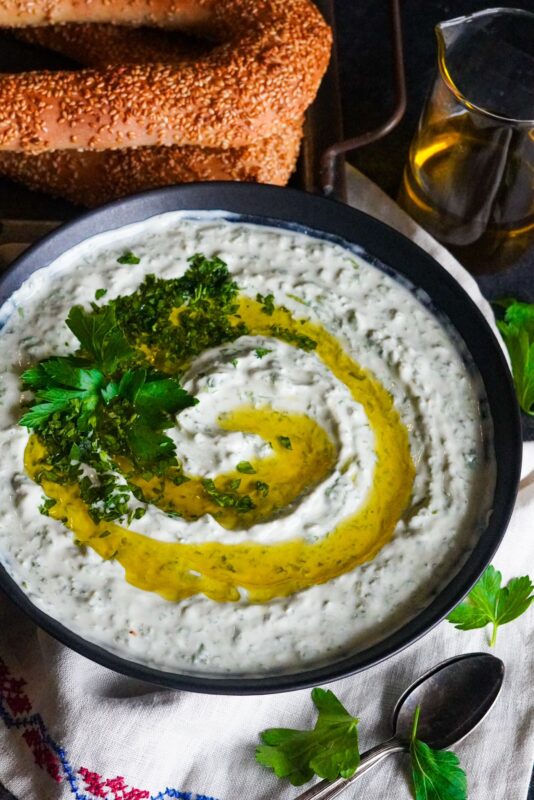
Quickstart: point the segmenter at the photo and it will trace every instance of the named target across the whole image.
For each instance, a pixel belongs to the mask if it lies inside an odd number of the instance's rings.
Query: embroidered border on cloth
[[[26,683],[23,678],[13,677],[4,661],[0,657],[0,717],[8,729],[14,728],[20,730],[22,737],[31,751],[37,766],[47,772],[51,779],[58,783],[65,781],[69,784],[72,796],[76,800],[217,800],[203,794],[183,791],[167,787],[162,791],[152,794],[147,790],[129,787],[122,776],[106,778],[84,767],[80,767],[76,772],[69,762],[66,751],[52,739],[40,714],[36,712],[32,713],[32,704],[24,689]]]

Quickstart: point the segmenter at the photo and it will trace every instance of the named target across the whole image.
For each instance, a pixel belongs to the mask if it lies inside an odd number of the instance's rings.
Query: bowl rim
[[[483,380],[493,421],[497,471],[493,509],[484,531],[460,570],[417,615],[372,646],[325,663],[288,673],[267,673],[260,675],[174,672],[149,666],[118,655],[85,639],[37,607],[0,563],[0,589],[39,626],[59,641],[89,659],[127,676],[170,688],[212,694],[250,695],[290,691],[326,683],[355,674],[380,663],[417,641],[437,625],[465,596],[490,562],[504,535],[514,506],[520,478],[522,444],[520,414],[512,379],[504,353],[493,331],[477,305],[446,269],[411,240],[386,224],[348,205],[293,189],[262,185],[229,182],[187,184],[148,191],[112,202],[86,212],[49,233],[22,253],[0,276],[0,307],[35,270],[49,264],[67,250],[95,235],[170,211],[219,211],[288,229],[292,226],[327,239],[334,237],[363,248],[368,259],[404,278],[427,293],[438,312],[447,318],[466,346]]]

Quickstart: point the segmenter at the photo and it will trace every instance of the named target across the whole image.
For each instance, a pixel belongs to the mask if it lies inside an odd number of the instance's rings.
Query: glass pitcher
[[[534,14],[524,10],[495,8],[440,23],[436,28],[438,43],[438,74],[422,115],[417,133],[412,143],[398,200],[409,214],[446,246],[474,273],[493,272],[513,264],[534,241]]]

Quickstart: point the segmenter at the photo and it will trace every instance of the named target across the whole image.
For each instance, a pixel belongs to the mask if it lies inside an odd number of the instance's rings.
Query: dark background
[[[416,127],[424,99],[433,81],[436,62],[436,49],[433,28],[437,22],[493,6],[524,8],[534,12],[534,0],[501,0],[494,4],[488,0],[403,0],[402,7],[408,99],[408,107],[404,119],[394,131],[381,141],[363,148],[349,158],[351,162],[392,196],[396,196],[411,139]],[[336,17],[342,105],[346,136],[354,136],[379,124],[386,118],[394,103],[391,80],[389,0],[334,0]],[[6,182],[0,182],[0,217],[18,217],[23,209],[26,217],[54,219],[73,216],[73,206],[34,193],[29,206],[27,191]],[[482,290],[489,299],[506,296],[513,296],[525,301],[534,302],[534,247],[514,267],[498,276],[485,276],[477,279]],[[0,70],[14,58],[20,62],[21,46],[0,36]],[[43,58],[24,47],[24,69],[41,67]],[[525,438],[534,439],[534,421],[523,415]],[[11,798],[0,786],[0,800]],[[534,800],[533,786],[528,800]],[[53,68],[54,58],[46,61]]]

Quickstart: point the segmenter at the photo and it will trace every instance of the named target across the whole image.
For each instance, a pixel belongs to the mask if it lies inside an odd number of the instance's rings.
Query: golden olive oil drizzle
[[[222,527],[229,529],[244,529],[271,517],[277,511],[286,507],[303,493],[322,481],[333,469],[336,457],[336,449],[322,427],[308,416],[277,411],[269,407],[256,408],[247,405],[220,416],[218,422],[223,430],[238,431],[259,436],[271,447],[272,455],[250,462],[251,475],[236,470],[217,476],[214,480],[215,488],[221,492],[229,492],[233,481],[239,481],[239,495],[247,494],[257,507],[243,514],[231,507],[219,507],[204,489],[202,478],[191,476],[188,481],[177,486],[169,477],[155,477],[148,481],[134,476],[131,481],[141,489],[146,500],[165,510],[178,513],[188,521],[210,513]],[[281,437],[287,437],[290,431],[290,450],[281,443]],[[264,497],[258,483],[268,485],[268,492]],[[131,470],[133,466],[124,464],[126,469]]]
[[[198,544],[161,542],[110,522],[94,523],[76,485],[61,485],[45,479],[47,453],[36,434],[31,436],[25,452],[25,467],[34,480],[38,474],[45,494],[57,502],[48,512],[75,532],[78,541],[93,548],[104,559],[114,558],[124,567],[126,580],[138,588],[154,592],[173,602],[201,592],[218,602],[238,601],[244,588],[250,602],[264,602],[330,580],[373,558],[389,539],[410,497],[415,471],[410,455],[408,435],[385,388],[370,374],[349,357],[335,337],[320,326],[304,319],[295,319],[283,308],[275,309],[272,315],[265,314],[258,302],[241,295],[238,314],[253,335],[277,336],[287,339],[287,334],[311,337],[317,344],[315,353],[363,407],[374,434],[376,459],[372,487],[362,506],[316,543],[299,538],[275,544],[207,542]],[[233,508],[217,508],[203,489],[201,479],[193,477],[179,487],[166,480],[133,478],[161,507],[171,507],[188,519],[210,512],[224,528],[244,528],[271,516],[321,480],[334,468],[335,446],[319,425],[305,415],[276,412],[269,408],[242,407],[219,419],[222,428],[257,434],[272,444],[272,455],[252,462],[254,475],[233,472],[213,478],[216,487],[222,491],[238,477],[242,482],[238,490],[251,495],[257,508],[239,516]],[[265,498],[253,492],[257,480],[269,484],[269,493]],[[290,436],[291,451],[279,443],[278,436]]]

